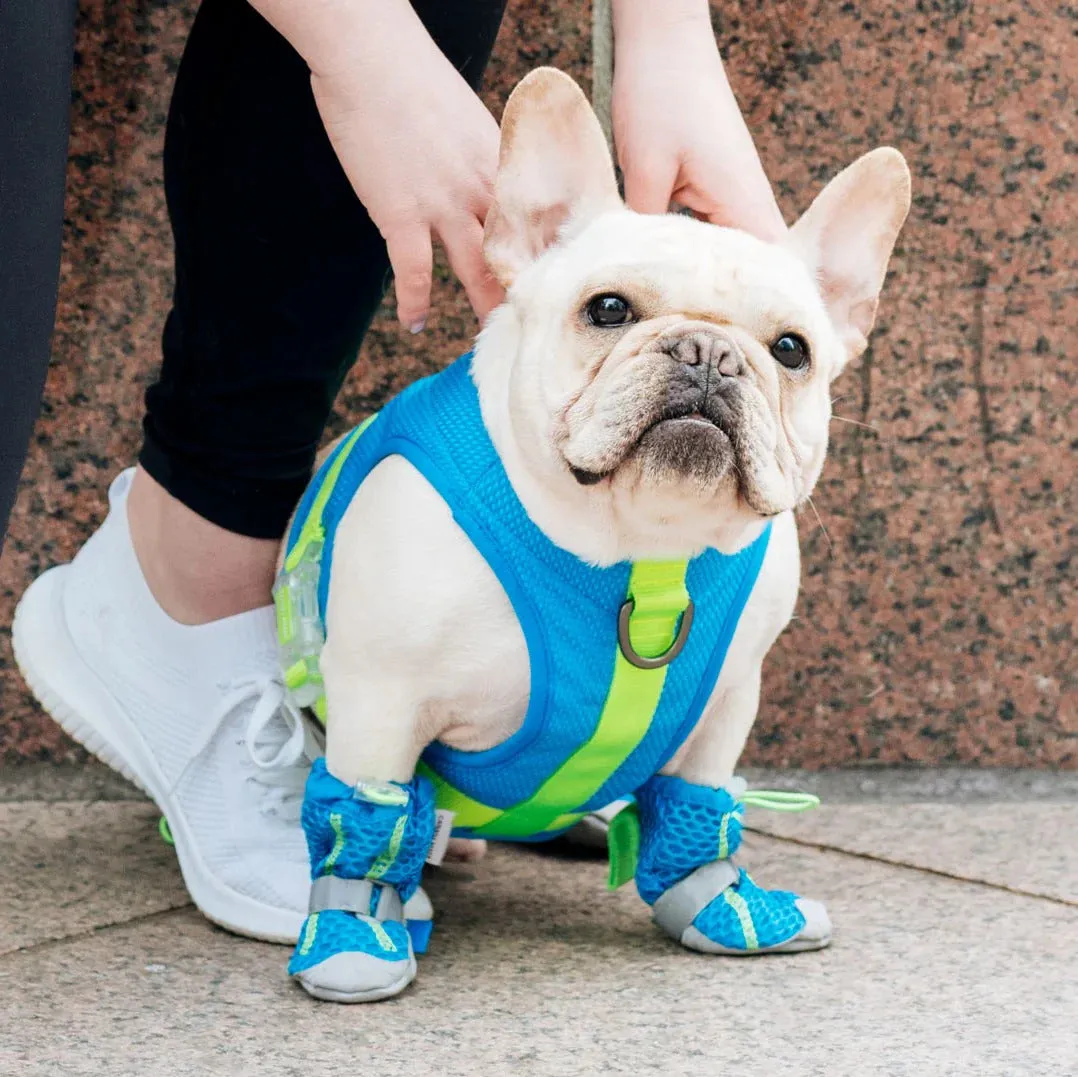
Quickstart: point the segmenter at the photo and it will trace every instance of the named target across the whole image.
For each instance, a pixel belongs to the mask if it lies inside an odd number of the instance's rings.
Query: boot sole
[[[309,972],[298,973],[293,976],[309,995],[323,1001],[347,1004],[366,1003],[380,1001],[395,997],[400,994],[415,980],[417,969],[415,957],[410,957],[401,976],[393,982],[378,987],[355,991],[350,991],[318,984],[315,978],[310,977]],[[317,967],[308,971],[317,972]]]

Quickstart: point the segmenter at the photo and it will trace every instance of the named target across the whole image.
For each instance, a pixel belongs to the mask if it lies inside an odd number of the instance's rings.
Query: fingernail
[[[414,335],[421,333],[424,329],[426,324],[426,319],[420,319],[412,324],[410,327],[410,332]]]

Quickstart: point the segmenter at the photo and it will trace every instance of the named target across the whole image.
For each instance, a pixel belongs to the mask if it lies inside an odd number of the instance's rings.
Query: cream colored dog
[[[626,209],[619,196],[608,148],[589,104],[568,76],[542,68],[520,83],[506,106],[495,198],[485,226],[485,257],[508,294],[479,336],[472,365],[484,423],[514,491],[530,518],[553,543],[590,564],[692,557],[709,548],[736,554],[774,524],[765,560],[699,724],[662,771],[709,788],[729,783],[757,712],[762,662],[793,613],[800,579],[795,511],[811,494],[827,456],[831,383],[865,347],[892,248],[909,207],[911,181],[901,153],[884,147],[862,157],[829,184],[779,245],[679,215],[643,216]],[[342,781],[410,782],[421,753],[433,741],[469,752],[498,746],[520,728],[529,702],[529,656],[519,621],[497,578],[428,481],[404,458],[392,455],[377,464],[359,488],[337,529],[321,666],[328,701],[327,766]]]
[[[681,216],[642,216],[622,205],[602,131],[582,94],[565,75],[541,68],[519,84],[506,107],[495,202],[487,221],[485,255],[508,294],[477,340],[474,367],[485,425],[527,514],[555,543],[591,563],[691,556],[710,546],[732,554],[755,539],[768,519],[776,525],[763,567],[704,718],[667,770],[696,783],[720,786],[731,777],[757,712],[762,660],[792,615],[799,586],[799,553],[794,510],[808,499],[822,470],[828,445],[831,383],[866,346],[889,257],[910,203],[910,176],[901,154],[886,147],[863,156],[828,185],[780,246]],[[377,465],[348,508],[338,533],[322,666],[329,706],[326,761],[345,782],[367,777],[408,781],[422,750],[434,739],[463,750],[489,749],[519,729],[529,698],[529,662],[518,620],[490,568],[456,525],[447,506],[408,462],[394,456]],[[715,413],[680,414],[679,397],[694,401],[706,357],[728,385],[705,404]],[[589,305],[600,296],[620,297],[600,319],[589,318]]]

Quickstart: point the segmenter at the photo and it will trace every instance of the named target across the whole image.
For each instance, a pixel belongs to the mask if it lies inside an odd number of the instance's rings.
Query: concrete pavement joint
[[[1039,892],[1020,889],[927,866],[915,864],[877,854],[853,851],[833,844],[778,835],[747,825],[743,828],[749,832],[771,840],[789,843],[800,847],[835,853],[852,858],[865,860],[920,873],[979,886],[1023,897],[1047,902],[1069,908],[1078,908],[1078,902]]]
[[[0,965],[8,959],[57,946],[80,941],[120,928],[153,922],[157,920],[194,907],[193,902],[187,901],[180,904],[119,920],[106,924],[100,924],[84,930],[52,938],[44,939],[0,953]]]

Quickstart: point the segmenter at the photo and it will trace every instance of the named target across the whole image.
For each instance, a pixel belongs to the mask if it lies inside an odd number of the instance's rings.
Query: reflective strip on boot
[[[395,888],[387,884],[376,883],[369,879],[345,879],[325,874],[312,883],[308,911],[313,914],[329,910],[345,911],[364,916],[371,916],[380,921],[404,922],[403,906]]]
[[[740,880],[740,872],[730,859],[705,864],[666,891],[653,904],[653,919],[671,937],[680,942],[685,932],[693,923],[698,914],[717,897]]]

